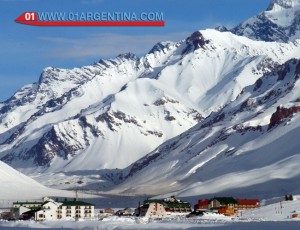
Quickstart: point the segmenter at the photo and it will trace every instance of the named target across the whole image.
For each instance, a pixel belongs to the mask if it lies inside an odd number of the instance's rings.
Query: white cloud
[[[184,39],[191,33],[185,32],[179,33],[173,33],[162,35],[127,35],[111,33],[92,34],[84,38],[78,38],[48,37],[41,37],[38,39],[53,43],[56,43],[56,48],[51,54],[52,57],[59,58],[78,59],[93,58],[97,58],[104,57],[102,58],[113,57],[122,53],[131,52],[140,55],[147,53],[157,42],[164,41],[178,41]]]

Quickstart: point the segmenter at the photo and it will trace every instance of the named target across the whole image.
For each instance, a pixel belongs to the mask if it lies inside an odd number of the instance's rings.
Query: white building
[[[75,201],[63,201],[62,204],[58,207],[57,212],[57,218],[60,219],[72,218],[77,219],[86,219],[93,218],[94,216],[94,205],[89,203],[73,200]]]
[[[64,200],[66,201],[55,201],[49,198],[43,198],[43,202],[19,202],[13,203],[13,210],[16,218],[21,218],[30,219],[32,218],[39,221],[47,220],[68,219],[89,219],[94,217],[94,205],[92,204],[81,201],[77,201],[75,198],[73,201]]]
[[[57,210],[62,204],[62,203],[54,201],[54,200],[47,198],[43,198],[44,202],[42,204],[40,209],[34,211],[34,219],[39,221],[46,220],[56,220],[58,219]]]
[[[149,199],[144,201],[142,205],[137,208],[135,212],[137,216],[142,216],[158,218],[177,215],[175,216],[184,216],[188,214],[192,211],[190,202],[181,201],[173,196],[172,197],[163,199],[155,199],[153,200]]]
[[[139,207],[135,210],[135,214],[138,216],[152,218],[162,218],[166,216],[166,211],[163,205],[163,204],[155,202],[152,203],[146,204],[145,204]]]

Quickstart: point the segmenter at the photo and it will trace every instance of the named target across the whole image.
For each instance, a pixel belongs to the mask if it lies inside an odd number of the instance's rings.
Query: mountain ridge
[[[82,186],[88,189],[90,183],[97,188],[102,178],[118,184],[113,191],[117,193],[162,194],[177,191],[178,195],[188,196],[217,190],[221,193],[230,190],[230,180],[225,177],[232,178],[232,189],[240,189],[244,192],[248,185],[253,190],[254,186],[260,184],[274,184],[274,180],[286,180],[294,183],[299,175],[293,162],[299,158],[295,150],[298,146],[294,136],[298,134],[299,104],[298,86],[300,49],[299,33],[300,29],[299,1],[273,0],[266,11],[242,23],[230,31],[223,28],[196,31],[186,38],[176,42],[159,42],[145,55],[139,58],[129,52],[107,60],[102,59],[92,65],[73,69],[45,68],[37,82],[23,87],[8,100],[0,104],[0,159],[26,174],[45,180],[45,175],[56,176],[66,175],[65,186],[69,182],[68,176],[81,172],[86,178],[88,172],[101,174],[97,176],[90,175],[92,182],[82,182]],[[253,167],[258,163],[254,153],[259,154],[266,150],[274,151],[276,156],[267,160],[261,158],[261,167]],[[280,145],[276,144],[276,150],[269,143],[277,140],[281,143],[293,141],[289,149],[294,155],[286,151],[282,153],[278,152]],[[254,179],[261,182],[241,183],[237,175],[246,180]],[[259,172],[266,176],[266,180],[259,179]],[[280,166],[288,167],[292,170],[281,171]],[[297,187],[289,186],[290,190],[297,191]],[[273,174],[272,170],[280,171],[279,175]],[[71,184],[69,188],[73,188],[78,185]],[[197,186],[207,192],[201,192]],[[226,168],[224,162],[231,167]],[[250,174],[254,170],[257,174]],[[262,190],[269,190],[263,186]]]
[[[18,168],[26,171],[41,165],[41,171],[49,168],[71,170],[77,168],[124,168],[142,156],[145,152],[149,152],[159,144],[191,127],[214,111],[218,111],[229,101],[234,100],[244,87],[255,82],[261,76],[275,66],[295,56],[299,47],[297,43],[284,44],[253,41],[243,37],[236,36],[228,32],[224,33],[213,30],[206,30],[195,32],[185,40],[173,44],[139,59],[131,54],[119,55],[116,59],[102,60],[94,66],[90,66],[68,70],[46,68],[40,78],[39,85],[34,85],[32,93],[34,99],[37,104],[35,108],[30,94],[25,90],[25,97],[21,97],[17,92],[16,99],[31,105],[25,108],[28,115],[14,118],[15,113],[11,110],[0,117],[1,121],[23,119],[16,127],[13,123],[1,127],[6,131],[1,134],[4,141],[2,145],[2,159]],[[135,142],[133,136],[141,138],[140,145],[131,145]],[[120,162],[116,162],[109,152],[119,155]],[[110,140],[118,140],[118,144],[112,147]],[[130,157],[126,156],[127,151],[132,152]],[[89,163],[82,165],[82,159]],[[78,74],[87,76],[78,78]],[[99,159],[98,163],[91,159]],[[132,133],[129,137],[126,132]]]
[[[300,24],[300,2],[297,0],[275,0],[271,2],[267,10],[249,19],[230,30],[233,33],[241,36],[245,36],[252,39],[256,40],[285,42],[294,41],[299,38]]]

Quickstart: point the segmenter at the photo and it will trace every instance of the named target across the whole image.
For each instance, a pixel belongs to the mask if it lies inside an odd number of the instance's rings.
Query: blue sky
[[[0,41],[1,45],[0,60],[0,101],[4,101],[13,95],[20,87],[37,81],[43,68],[50,66],[65,68],[77,67],[91,64],[102,58],[114,57],[118,54],[130,51],[140,56],[148,52],[156,42],[169,40],[176,41],[183,39],[196,30],[214,27],[220,25],[231,27],[266,9],[271,0],[0,0]],[[166,25],[162,27],[35,27],[18,24],[13,21],[25,11],[49,12],[163,12]]]

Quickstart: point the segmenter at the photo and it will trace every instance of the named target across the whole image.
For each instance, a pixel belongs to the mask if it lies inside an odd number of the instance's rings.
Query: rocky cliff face
[[[273,113],[271,119],[270,118],[270,123],[268,127],[270,129],[279,124],[282,123],[285,118],[292,118],[295,114],[300,112],[300,106],[294,106],[290,108],[282,108],[279,106],[278,105],[276,112]]]

